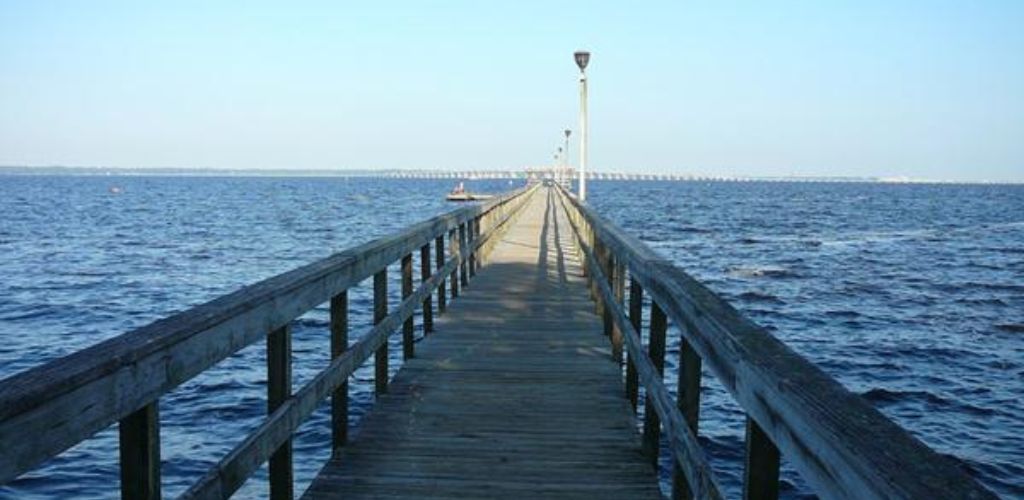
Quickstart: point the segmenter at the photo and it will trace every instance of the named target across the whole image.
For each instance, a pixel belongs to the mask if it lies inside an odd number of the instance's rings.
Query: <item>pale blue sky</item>
[[[0,165],[197,166],[237,168],[488,168],[536,165],[550,161],[564,127],[577,128],[577,79],[571,53],[578,48],[591,49],[591,166],[600,170],[757,175],[832,175],[903,176],[937,179],[1024,181],[1024,1],[953,1],[617,2],[610,6],[589,2],[210,2],[0,1]]]

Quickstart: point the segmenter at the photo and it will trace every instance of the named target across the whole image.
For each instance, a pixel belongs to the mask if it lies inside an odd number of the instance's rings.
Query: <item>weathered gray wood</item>
[[[994,498],[993,494],[962,471],[951,459],[939,455],[764,330],[746,319],[713,292],[568,194],[562,193],[562,198],[612,251],[623,260],[648,294],[663,307],[670,318],[679,325],[690,320],[695,328],[684,334],[697,353],[735,399],[759,425],[818,494],[835,498],[892,497],[919,498],[953,497],[962,498]]]
[[[684,336],[680,341],[680,357],[678,373],[678,386],[677,405],[693,435],[698,436],[699,411],[700,405],[701,363],[700,358],[690,345]],[[690,490],[683,472],[677,465],[673,467],[673,499],[684,499],[691,498]]]
[[[265,332],[285,325],[294,318],[371,275],[381,268],[477,214],[498,209],[527,192],[521,191],[479,206],[468,206],[414,225],[403,232],[381,238],[263,281],[68,356],[15,375],[0,382],[0,450],[0,484],[7,481],[108,426],[242,348],[265,338]],[[24,435],[38,436],[33,441],[23,439]]]
[[[663,382],[667,324],[665,314],[657,303],[652,302],[651,306],[649,326],[649,357],[659,377],[659,381]],[[650,459],[653,466],[657,467],[660,436],[660,420],[650,393],[646,397],[643,439],[645,453]]]
[[[121,491],[121,499],[130,499],[155,500],[161,498],[160,428],[158,402],[154,401],[122,419],[119,423],[119,448]]]
[[[421,283],[426,283],[430,278],[432,273],[432,266],[430,248],[429,243],[421,247],[420,257]],[[427,335],[433,332],[433,313],[432,294],[428,294],[422,304],[422,312],[424,335]]]
[[[642,298],[643,290],[639,283],[631,277],[630,281],[629,304],[629,316],[630,322],[636,332],[641,330],[642,316],[642,309],[643,303]],[[639,384],[637,372],[631,354],[627,353],[627,363],[625,387],[626,387],[626,395],[634,411],[637,410],[639,390]]]
[[[404,364],[386,393],[364,418],[350,445],[323,469],[306,494],[306,498],[591,498],[595,497],[660,498],[655,472],[645,463],[629,406],[616,392],[620,383],[619,367],[608,359],[607,339],[601,336],[600,320],[590,310],[577,265],[570,252],[558,252],[555,242],[571,238],[564,211],[549,221],[547,252],[542,254],[539,240],[544,222],[536,216],[547,199],[536,196],[488,258],[488,266],[480,269],[473,283],[435,324],[437,333],[417,344],[417,357]],[[553,224],[560,225],[560,240],[556,239]],[[537,266],[538,258],[547,260],[547,266]]]
[[[468,265],[468,273],[470,278],[474,277],[476,272],[477,254],[473,249],[474,247],[473,243],[476,238],[476,231],[474,227],[475,219],[470,219],[465,223],[467,242],[469,246]]]
[[[445,261],[445,255],[444,236],[438,236],[435,240],[435,252],[436,266],[438,270],[442,268]],[[438,311],[439,315],[445,312],[447,305],[446,285],[445,278],[442,276],[438,289],[437,298],[438,296]]]
[[[385,268],[374,275],[373,286],[373,300],[374,308],[373,321],[375,325],[380,323],[388,314],[387,279],[387,268]],[[379,395],[387,392],[388,381],[389,377],[388,368],[388,346],[387,342],[383,342],[377,349],[375,356],[375,395]]]
[[[337,360],[348,348],[348,295],[346,290],[332,297],[330,305],[331,360]],[[332,449],[336,450],[345,444],[348,438],[348,417],[349,410],[348,383],[346,378],[331,395],[332,419]]]
[[[374,327],[312,380],[290,398],[262,424],[184,494],[182,498],[196,498],[209,499],[228,498],[270,455],[282,443],[296,430],[302,421],[309,417],[323,399],[334,392],[358,368],[375,353],[380,345],[386,342],[388,337],[408,316],[412,315],[425,295],[438,286],[441,277],[456,267],[457,262],[453,257],[428,283],[420,287],[414,294]]]
[[[746,424],[746,453],[744,483],[744,500],[777,500],[779,493],[779,478],[780,458],[779,451],[753,420],[747,417]]]
[[[285,403],[291,394],[291,325],[286,325],[271,332],[267,339],[268,401],[268,414],[272,414]],[[288,439],[283,442],[271,456],[269,464],[270,498],[274,500],[290,500],[293,496],[292,441]]]
[[[674,462],[682,469],[697,498],[721,498],[720,489],[710,467],[698,442],[685,423],[681,414],[664,385],[661,374],[643,351],[643,347],[639,334],[621,308],[612,308],[613,319],[622,330],[627,351],[631,356],[637,369],[638,377],[654,407],[663,428],[673,454]],[[586,234],[577,226],[573,224],[576,240],[593,275],[592,281],[598,284],[597,292],[610,301],[614,299],[614,293],[600,270],[594,251],[585,240]],[[564,206],[573,200],[563,195],[561,200]]]
[[[461,288],[465,288],[468,284],[469,276],[467,272],[468,251],[466,229],[466,223],[458,225],[458,241],[460,260],[459,272]]]
[[[459,288],[460,284],[459,277],[459,268],[461,265],[461,256],[460,245],[457,236],[457,231],[454,229],[448,231],[449,239],[449,254],[456,257],[456,258],[460,263],[451,273],[449,281],[452,301],[453,300],[459,297]]]
[[[404,301],[413,291],[413,287],[412,254],[403,257],[401,264],[401,296]],[[403,322],[403,359],[406,360],[414,356],[414,321],[412,315]]]

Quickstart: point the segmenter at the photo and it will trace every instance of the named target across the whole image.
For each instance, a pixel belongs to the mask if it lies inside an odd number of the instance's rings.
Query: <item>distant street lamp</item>
[[[565,153],[563,157],[563,167],[568,170],[569,166],[569,138],[571,134],[571,129],[564,129],[565,140],[564,151]]]
[[[581,201],[586,201],[586,173],[588,132],[587,115],[587,80],[585,70],[590,58],[590,53],[586,51],[578,51],[574,53],[575,61],[580,70],[580,162],[579,197]]]

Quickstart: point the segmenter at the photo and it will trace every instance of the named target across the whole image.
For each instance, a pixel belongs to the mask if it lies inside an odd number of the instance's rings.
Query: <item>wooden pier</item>
[[[113,424],[119,425],[121,498],[161,498],[159,397],[249,344],[266,341],[269,413],[263,422],[182,496],[186,498],[228,498],[263,464],[269,462],[271,498],[293,499],[291,436],[321,402],[331,399],[332,457],[302,496],[306,498],[593,498],[660,498],[655,465],[663,442],[674,465],[672,492],[675,498],[721,498],[720,487],[697,440],[702,372],[714,374],[747,414],[744,498],[777,499],[782,456],[824,498],[995,498],[947,457],[937,454],[659,255],[559,187],[537,186],[466,207],[264,281],[0,382],[0,485]],[[291,322],[317,305],[329,302],[331,364],[303,387],[291,387]],[[376,402],[357,429],[348,429],[348,381],[353,372],[374,358]],[[369,277],[374,285],[373,327],[350,340],[348,290]],[[679,393],[666,390],[663,371],[669,322],[680,332]],[[388,337],[401,332],[404,364],[393,379],[388,379]],[[402,301],[388,303],[387,271],[391,263],[400,263]],[[414,343],[415,312],[419,309],[426,338]],[[645,405],[642,432],[637,432],[635,408]],[[417,256],[420,270],[418,284],[413,274]]]
[[[655,472],[642,454],[632,411],[622,392],[621,369],[612,357],[572,248],[572,232],[564,212],[551,192],[531,198],[518,224],[504,236],[476,278],[442,318],[434,323],[436,332],[417,345],[416,356],[405,363],[352,439],[328,464],[304,496],[308,498],[447,498],[460,497],[523,498],[592,498],[599,495],[626,498],[660,498]]]

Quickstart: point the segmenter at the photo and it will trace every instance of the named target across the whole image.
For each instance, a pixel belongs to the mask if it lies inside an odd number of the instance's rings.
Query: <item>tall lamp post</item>
[[[575,61],[580,70],[580,162],[579,197],[581,201],[586,201],[586,173],[588,132],[587,115],[587,80],[585,70],[590,58],[590,53],[586,51],[576,51],[574,54]]]

